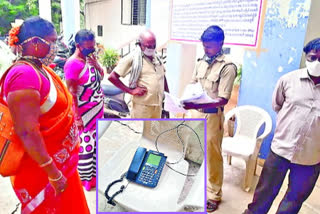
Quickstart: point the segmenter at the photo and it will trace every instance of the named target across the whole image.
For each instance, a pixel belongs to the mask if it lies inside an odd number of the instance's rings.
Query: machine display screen
[[[161,158],[162,157],[157,155],[151,154],[149,154],[149,156],[147,160],[147,163],[150,164],[157,166],[159,165]]]

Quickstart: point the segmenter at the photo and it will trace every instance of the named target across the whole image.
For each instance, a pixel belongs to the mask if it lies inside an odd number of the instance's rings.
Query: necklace
[[[39,61],[38,63],[32,60],[32,59],[37,60],[36,58],[35,58],[22,57],[17,60],[17,61],[21,60],[22,61],[26,61],[33,65],[43,76],[49,80],[47,73],[43,70],[42,65],[43,64]],[[38,65],[39,64],[41,65]]]

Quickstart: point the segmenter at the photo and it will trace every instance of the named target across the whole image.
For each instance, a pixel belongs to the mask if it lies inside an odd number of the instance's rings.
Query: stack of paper
[[[167,111],[174,113],[185,113],[188,111],[183,108],[183,103],[191,102],[194,103],[198,104],[211,103],[216,101],[211,98],[207,94],[202,88],[201,84],[198,82],[199,83],[192,84],[188,84],[185,89],[181,99],[178,98],[166,92],[165,91],[164,109]]]

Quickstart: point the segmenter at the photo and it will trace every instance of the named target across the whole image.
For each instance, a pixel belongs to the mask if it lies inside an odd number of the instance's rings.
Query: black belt
[[[202,109],[202,112],[205,113],[218,113],[218,112],[220,108],[222,113],[224,109],[223,107],[218,107],[216,108],[208,108]]]

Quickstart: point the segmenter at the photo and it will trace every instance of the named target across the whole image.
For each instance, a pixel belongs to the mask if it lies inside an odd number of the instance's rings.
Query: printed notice
[[[256,46],[258,35],[262,2],[262,0],[187,0],[189,1],[181,0],[173,0],[171,31],[171,40],[190,41],[199,41],[201,35],[204,30],[211,25],[218,25],[225,31],[225,44],[233,45],[252,46]]]

